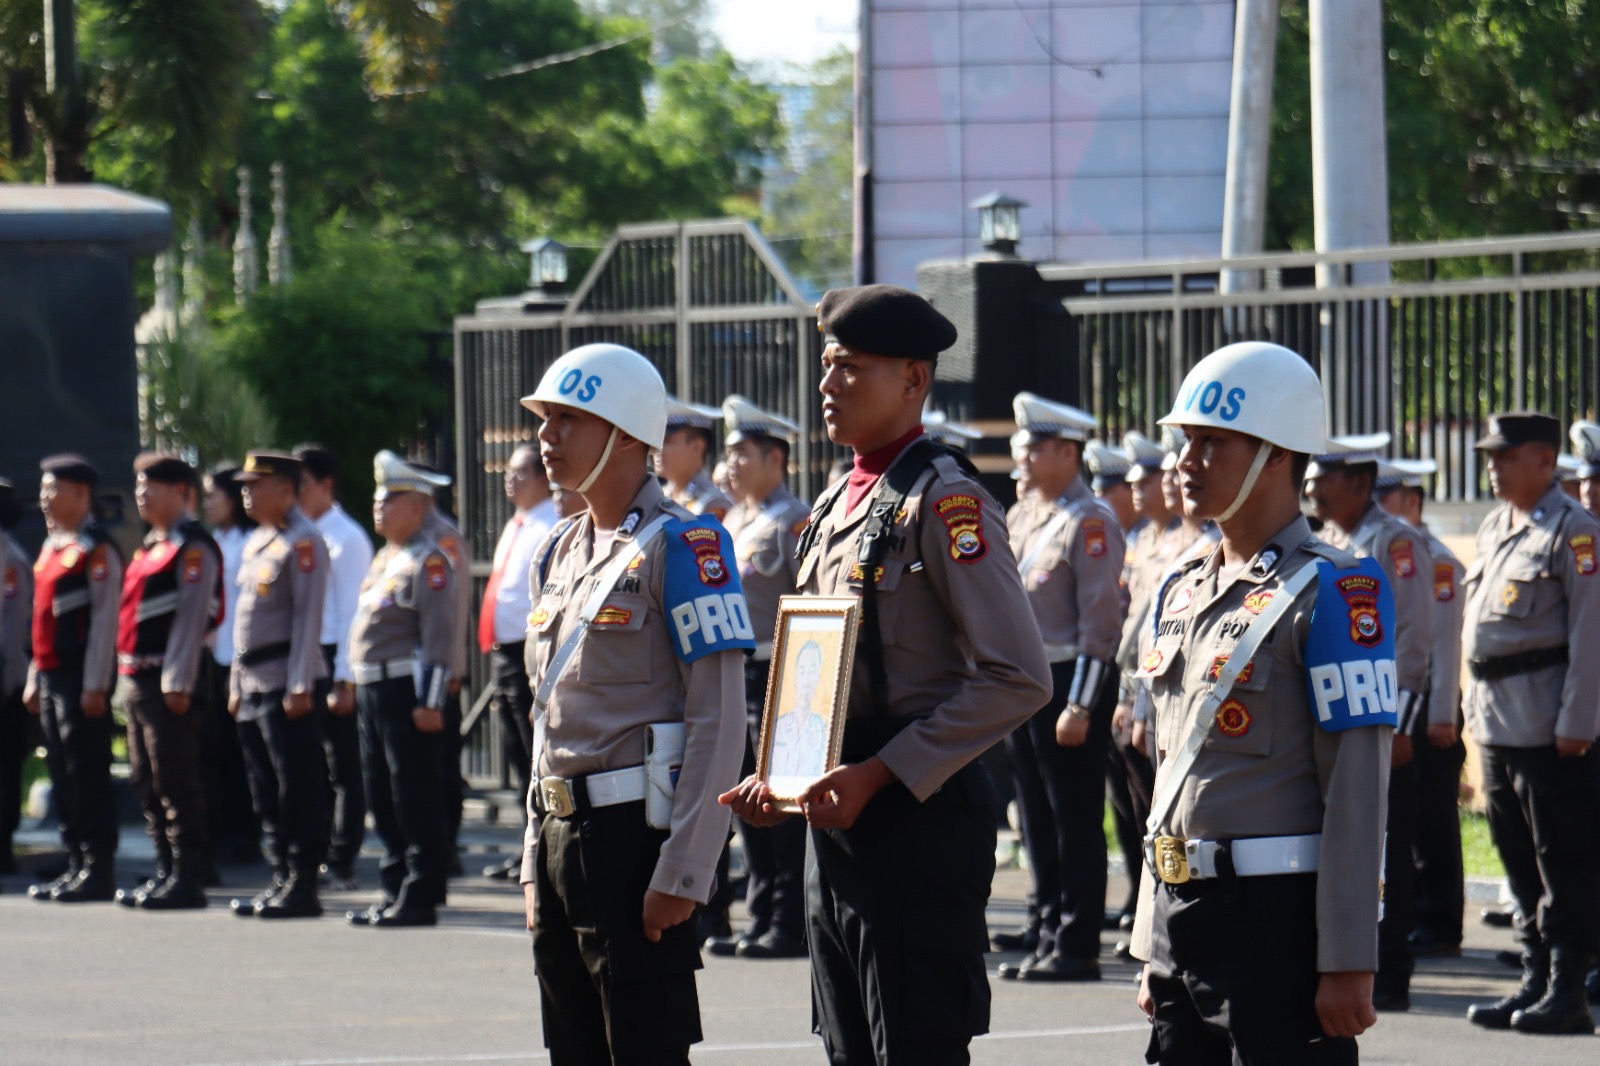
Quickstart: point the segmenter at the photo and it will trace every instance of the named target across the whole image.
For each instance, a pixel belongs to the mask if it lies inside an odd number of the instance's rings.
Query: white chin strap
[[[1253,460],[1235,498],[1228,508],[1213,518],[1220,525],[1233,517],[1241,508],[1252,491],[1269,456],[1272,445],[1263,439],[1260,444]]]
[[[579,494],[583,494],[590,489],[610,459],[619,430],[613,426],[602,454],[593,468],[585,478],[573,491]]]

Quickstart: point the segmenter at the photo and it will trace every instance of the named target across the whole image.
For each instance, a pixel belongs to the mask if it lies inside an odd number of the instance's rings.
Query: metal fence
[[[526,314],[514,301],[497,301],[494,309],[455,322],[455,368],[457,501],[472,554],[476,604],[481,598],[498,534],[512,513],[501,482],[512,451],[535,438],[536,423],[518,400],[533,391],[547,366],[569,348],[592,342],[615,342],[634,348],[655,364],[670,391],[683,400],[716,405],[733,392],[793,419],[802,431],[792,455],[793,488],[808,500],[823,488],[826,471],[841,451],[828,442],[817,403],[821,346],[813,309],[755,229],[742,219],[624,226],[615,233],[566,305]],[[495,729],[471,728],[465,765],[470,780],[479,785],[504,781],[504,759]],[[471,692],[485,690],[486,663],[474,663]],[[476,724],[484,721],[482,695],[472,703]]]
[[[1274,254],[1235,260],[1182,261],[1104,266],[1041,266],[1038,270],[1080,322],[1082,392],[1110,437],[1134,428],[1149,431],[1168,408],[1187,369],[1212,349],[1238,340],[1272,340],[1302,353],[1321,374],[1329,395],[1328,432],[1338,434],[1388,429],[1395,434],[1394,455],[1433,457],[1441,465],[1434,492],[1439,500],[1474,501],[1488,494],[1473,448],[1492,411],[1535,407],[1565,420],[1593,415],[1600,400],[1600,232],[1544,237],[1465,241],[1324,253]],[[1359,264],[1382,264],[1394,279],[1384,284],[1351,284]],[[1221,279],[1230,274],[1246,291],[1222,292]],[[1337,287],[1314,288],[1317,271],[1331,276]]]

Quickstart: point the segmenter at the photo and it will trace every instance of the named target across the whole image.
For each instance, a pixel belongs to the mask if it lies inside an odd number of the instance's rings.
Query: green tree
[[[818,60],[808,71],[807,85],[793,94],[798,113],[793,116],[785,165],[774,170],[769,179],[767,218],[763,226],[790,270],[804,286],[817,291],[850,282],[852,267],[854,135],[854,56],[843,47]]]
[[[655,49],[660,60],[667,61],[681,57],[700,57],[720,48],[710,27],[711,13],[709,0],[583,0],[585,9],[603,18],[628,18],[648,27],[664,27],[655,37]]]

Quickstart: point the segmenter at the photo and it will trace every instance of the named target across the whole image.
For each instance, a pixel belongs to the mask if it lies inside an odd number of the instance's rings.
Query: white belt
[[[751,660],[757,662],[765,662],[770,661],[773,648],[773,641],[763,641],[756,643]]]
[[[1170,885],[1192,880],[1211,879],[1227,873],[1218,869],[1217,856],[1224,848],[1228,852],[1234,875],[1244,877],[1316,872],[1319,867],[1321,833],[1302,835],[1240,839],[1229,842],[1198,840],[1179,841],[1171,837],[1157,837],[1151,844],[1151,866],[1159,878]],[[1182,844],[1181,851],[1173,845]]]
[[[1079,654],[1077,645],[1065,644],[1054,644],[1046,642],[1043,646],[1048,662],[1053,664],[1076,660]]]
[[[594,809],[644,800],[646,792],[646,769],[641,765],[622,769],[586,775],[582,778],[589,806]],[[562,777],[546,776],[539,779],[537,792],[542,813],[552,814],[558,817],[569,817],[578,810],[573,799],[573,781]]]
[[[403,677],[414,678],[418,662],[415,657],[404,658],[372,663],[350,663],[355,681],[359,684],[373,684],[389,679]]]

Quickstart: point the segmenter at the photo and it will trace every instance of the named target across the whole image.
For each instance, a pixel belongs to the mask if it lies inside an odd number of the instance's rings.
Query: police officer
[[[28,672],[33,576],[25,554],[11,533],[22,513],[10,481],[0,478],[0,875],[16,871],[11,840],[20,823],[22,782],[21,771],[28,751],[34,746],[29,743],[29,716],[21,698]]]
[[[1569,429],[1569,436],[1580,464],[1578,471],[1579,479],[1579,501],[1591,515],[1600,516],[1600,424],[1586,420],[1576,420]]]
[[[1015,419],[1027,438],[1020,466],[1038,493],[1035,501],[1009,528],[1010,541],[1051,668],[1053,697],[1006,741],[1015,777],[1024,839],[1031,861],[1041,926],[1038,945],[1022,962],[1001,964],[1000,976],[1028,980],[1099,980],[1099,934],[1105,914],[1106,854],[1103,829],[1105,767],[1118,685],[1112,661],[1124,614],[1121,581],[1125,549],[1124,531],[1113,510],[1093,495],[1081,474],[1084,444],[1096,421],[1085,412],[1023,392],[1013,400]],[[1125,468],[1115,478],[1125,485]]]
[[[234,899],[229,905],[237,916],[276,919],[320,916],[317,876],[328,846],[327,781],[322,722],[328,707],[315,698],[319,682],[327,676],[320,640],[329,566],[324,538],[296,506],[301,464],[285,452],[251,451],[239,475],[247,511],[259,523],[243,549],[234,635],[235,659],[230,678],[229,709],[237,721],[256,807],[262,823],[274,877],[268,887],[251,899]]]
[[[1464,698],[1466,717],[1480,746],[1490,828],[1518,906],[1517,935],[1524,954],[1521,986],[1504,1000],[1470,1006],[1468,1016],[1475,1024],[1538,1033],[1588,1033],[1594,1030],[1582,983],[1600,948],[1600,860],[1595,847],[1600,755],[1593,746],[1600,727],[1600,657],[1568,650],[1589,648],[1600,621],[1600,524],[1555,483],[1556,457],[1562,437],[1558,421],[1538,411],[1496,415],[1477,449],[1487,453],[1490,486],[1501,502],[1478,529],[1477,558],[1467,572],[1463,652],[1471,679]]]
[[[35,563],[32,636],[33,656],[23,699],[31,712],[40,715],[62,839],[68,851],[68,870],[52,882],[29,887],[30,897],[65,902],[111,900],[115,892],[113,864],[117,838],[115,804],[111,782],[111,719],[108,698],[115,679],[118,598],[122,579],[122,558],[91,510],[99,472],[81,456],[61,453],[41,461],[40,507],[51,530]]]
[[[1385,856],[1385,906],[1380,932],[1380,959],[1374,987],[1374,1007],[1381,1011],[1409,1010],[1409,981],[1415,965],[1408,940],[1414,923],[1415,879],[1412,851],[1416,835],[1418,792],[1414,755],[1417,744],[1427,744],[1425,704],[1431,681],[1433,562],[1424,537],[1374,502],[1379,449],[1388,446],[1390,434],[1382,433],[1329,438],[1328,449],[1308,466],[1306,489],[1315,516],[1324,523],[1321,538],[1358,558],[1375,558],[1388,578],[1395,605],[1396,625],[1394,635],[1399,705],[1391,764]]]
[[[535,553],[560,519],[535,445],[519,445],[508,459],[503,490],[515,509],[497,543],[478,621],[478,646],[489,657],[494,709],[502,744],[524,808],[527,800],[533,741],[532,695],[525,663],[526,620],[532,609],[528,578]],[[522,868],[520,851],[483,869],[484,876],[497,880],[514,880]]]
[[[349,637],[350,667],[355,678],[367,803],[385,853],[380,863],[381,901],[365,910],[346,912],[347,922],[379,928],[434,925],[444,899],[448,846],[439,753],[445,727],[443,707],[448,694],[456,621],[455,570],[443,552],[423,531],[435,486],[427,474],[385,451],[375,460],[374,526],[385,541],[362,584]]]
[[[815,1026],[833,1063],[967,1063],[970,1038],[988,1028],[990,995],[982,958],[987,946],[985,909],[994,868],[996,811],[993,784],[975,759],[1045,703],[1049,673],[997,505],[957,454],[922,440],[921,408],[940,352],[955,344],[956,328],[921,297],[896,286],[876,285],[828,292],[819,306],[819,326],[827,336],[820,387],[828,436],[856,453],[852,471],[816,504],[803,542],[799,584],[805,594],[861,597],[863,622],[850,683],[842,762],[799,797],[811,831],[807,861],[807,916]],[[744,818],[774,822],[780,818],[767,787],[753,776],[722,798]]]
[[[667,432],[662,446],[653,456],[655,471],[664,482],[664,488],[669,498],[694,514],[709,514],[720,522],[732,507],[732,502],[714,483],[706,471],[707,460],[714,446],[713,427],[720,414],[719,409],[684,402],[670,396],[667,400]]]
[[[745,740],[743,658],[755,644],[727,534],[713,517],[697,517],[668,500],[645,468],[646,450],[660,447],[665,433],[666,393],[658,373],[640,354],[618,345],[596,344],[573,349],[554,362],[525,404],[544,420],[537,438],[550,480],[583,495],[588,511],[558,526],[529,578],[537,587],[528,640],[529,673],[536,686],[535,789],[521,875],[541,997],[545,1041],[554,1064],[683,1063],[702,1034],[694,974],[700,963],[693,911],[709,897],[730,821],[716,794],[736,780]]]
[[[1089,475],[1089,484],[1096,497],[1106,504],[1116,517],[1126,539],[1131,538],[1144,521],[1133,504],[1131,487],[1127,480],[1131,465],[1122,449],[1098,440],[1090,440],[1084,448],[1084,463]]]
[[[206,907],[205,882],[208,857],[207,823],[199,744],[205,694],[199,691],[202,644],[221,622],[223,599],[221,551],[189,510],[189,498],[197,483],[197,471],[177,456],[146,452],[135,459],[135,502],[150,531],[125,570],[121,597],[117,652],[123,705],[128,721],[128,757],[131,783],[140,800],[156,854],[156,874],[136,888],[116,892],[119,904],[153,910],[193,909]]]
[[[726,429],[725,453],[732,489],[744,500],[730,511],[725,523],[738,563],[742,588],[749,606],[757,648],[744,668],[748,737],[745,772],[754,771],[754,752],[758,750],[779,597],[795,592],[798,564],[794,550],[809,518],[809,507],[790,493],[785,485],[790,444],[799,431],[795,424],[736,395],[725,399],[721,412]],[[749,958],[805,957],[804,878],[805,834],[803,822],[792,819],[768,828],[738,821],[749,875],[745,902],[752,921],[732,953]],[[712,942],[713,954],[728,954],[723,942]]]
[[[1423,520],[1424,479],[1438,469],[1432,459],[1379,461],[1375,486],[1379,505],[1414,528],[1423,539],[1432,562],[1432,640],[1429,659],[1430,680],[1425,713],[1414,748],[1417,816],[1413,848],[1416,892],[1411,947],[1414,955],[1457,954],[1463,936],[1464,888],[1459,812],[1460,773],[1465,759],[1465,746],[1461,736],[1460,684],[1464,566]]]
[[[1298,506],[1306,462],[1324,449],[1322,386],[1303,358],[1279,345],[1250,342],[1226,346],[1202,359],[1187,375],[1163,424],[1177,424],[1189,435],[1178,464],[1184,513],[1219,523],[1220,548],[1175,570],[1156,595],[1153,648],[1142,658],[1139,679],[1152,690],[1158,771],[1146,847],[1152,885],[1141,894],[1132,948],[1146,962],[1138,1002],[1154,1023],[1148,1060],[1166,1063],[1355,1063],[1355,1037],[1371,1026],[1387,779],[1395,711],[1392,609],[1386,580],[1374,560],[1359,560],[1314,538]]]
[[[1557,480],[1562,491],[1570,498],[1580,501],[1583,462],[1578,456],[1563,452],[1557,454]]]

